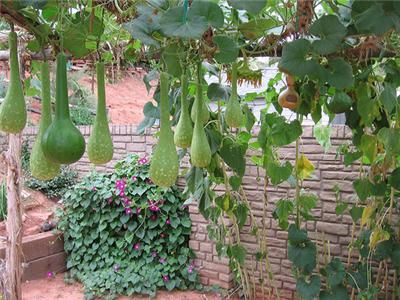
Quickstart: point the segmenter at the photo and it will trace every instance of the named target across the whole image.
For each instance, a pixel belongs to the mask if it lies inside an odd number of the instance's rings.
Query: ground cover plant
[[[116,164],[114,172],[110,174],[92,173],[87,176],[63,197],[63,209],[60,213],[59,228],[64,232],[65,248],[68,254],[67,266],[70,271],[70,275],[83,283],[85,287],[85,293],[88,299],[96,296],[129,295],[137,293],[155,296],[157,289],[192,289],[199,287],[197,271],[194,266],[194,257],[188,245],[191,228],[191,222],[187,207],[183,205],[182,194],[175,186],[167,189],[161,189],[155,186],[149,178],[149,162],[147,158],[140,158],[136,155],[131,155]]]

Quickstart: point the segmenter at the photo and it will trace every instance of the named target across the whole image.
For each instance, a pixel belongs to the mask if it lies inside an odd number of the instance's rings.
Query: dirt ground
[[[29,197],[23,201],[24,210],[23,215],[23,236],[26,236],[36,234],[42,232],[42,227],[45,222],[54,222],[54,212],[57,204],[53,201],[48,199],[45,195],[40,192],[31,190],[25,190],[29,195]],[[5,221],[0,222],[0,236],[6,236]]]
[[[82,285],[77,283],[70,285],[64,283],[63,274],[58,274],[55,278],[36,280],[23,283],[23,300],[84,300]],[[214,300],[221,299],[219,294],[213,293],[205,293],[190,291],[183,292],[179,291],[168,292],[166,291],[160,291],[154,299],[161,300]],[[149,299],[149,297],[137,296],[131,297],[119,297],[118,300],[130,300],[128,299],[142,300]]]

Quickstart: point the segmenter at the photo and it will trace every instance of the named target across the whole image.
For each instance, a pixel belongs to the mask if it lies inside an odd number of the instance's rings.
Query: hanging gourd
[[[55,117],[52,123],[46,131],[42,139],[42,147],[46,158],[53,162],[61,164],[71,164],[79,160],[83,155],[85,151],[85,141],[80,131],[75,127],[70,118],[69,109],[68,98],[67,75],[67,71],[66,67],[67,63],[66,56],[63,52],[57,55],[56,88],[56,110]]]
[[[170,125],[169,103],[168,90],[169,92],[168,73],[162,72],[160,76],[160,133],[158,142],[152,155],[152,157],[149,171],[151,180],[157,185],[161,187],[169,187],[175,183],[179,172],[179,161],[174,142],[174,135]]]
[[[190,152],[192,165],[196,167],[203,168],[207,167],[211,161],[211,151],[205,131],[203,121],[200,114],[197,114],[196,117],[191,146]],[[201,64],[198,67],[198,72],[196,98],[194,105],[197,105],[196,110],[200,111],[203,104],[203,94],[201,80]]]
[[[113,155],[113,145],[106,113],[105,86],[105,79],[104,62],[98,62],[96,66],[97,76],[97,85],[98,101],[97,108],[96,117],[92,131],[88,141],[88,156],[90,161],[95,164],[104,164],[108,162],[112,159]]]
[[[10,80],[6,95],[3,102],[0,107],[0,130],[7,133],[15,134],[21,132],[25,127],[27,119],[27,113],[22,84],[20,78],[17,44],[17,34],[13,31],[9,33],[9,54],[10,76]]]
[[[202,124],[206,124],[208,121],[210,117],[210,113],[207,106],[205,102],[201,100],[202,98],[202,95],[200,99],[200,97],[196,97],[191,110],[191,118],[193,122],[194,123],[195,123],[197,119],[197,115],[199,114]],[[199,106],[199,102],[201,102],[200,104]],[[201,68],[201,67],[202,66],[198,67]],[[199,83],[198,86],[200,85]],[[198,91],[197,94],[198,96]]]
[[[190,147],[192,139],[193,132],[193,128],[189,113],[188,101],[187,97],[188,93],[188,78],[186,74],[181,75],[181,111],[179,120],[175,130],[174,138],[174,142],[176,146],[182,148],[186,148]]]
[[[242,126],[244,117],[240,104],[238,100],[237,87],[237,64],[236,62],[232,64],[231,77],[232,90],[231,95],[226,107],[225,114],[225,120],[228,126],[234,128],[238,128]]]
[[[299,95],[296,91],[294,85],[295,87],[295,81],[294,77],[288,74],[286,75],[287,89],[280,94],[278,98],[278,102],[282,108],[287,108],[292,110],[296,110],[299,106],[301,101]]]
[[[41,64],[41,80],[42,88],[41,93],[42,97],[41,102],[41,116],[38,133],[35,141],[33,145],[30,160],[30,170],[33,177],[39,180],[48,180],[52,179],[57,176],[60,172],[60,166],[58,163],[54,163],[48,160],[45,156],[43,152],[42,145],[42,138],[45,132],[52,122],[51,107],[50,82],[49,67],[49,63],[46,61]]]

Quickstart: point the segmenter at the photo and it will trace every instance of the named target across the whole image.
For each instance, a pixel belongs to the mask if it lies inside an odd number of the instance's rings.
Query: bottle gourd
[[[88,156],[90,161],[95,164],[104,164],[108,162],[112,159],[113,155],[113,146],[112,139],[110,134],[106,111],[105,86],[105,79],[104,62],[98,62],[96,66],[97,76],[97,86],[98,100],[96,116],[95,122],[90,136],[88,142]]]
[[[191,110],[191,118],[194,124],[196,122],[198,113],[200,115],[200,119],[202,123],[202,124],[206,124],[208,121],[210,117],[210,113],[206,104],[206,103],[197,97],[196,97]],[[198,86],[202,85],[201,84],[201,77],[199,80]],[[201,68],[202,67],[201,65],[197,68]],[[200,105],[198,105],[200,100]]]
[[[9,32],[9,50],[10,80],[6,95],[3,102],[0,107],[0,130],[7,133],[15,134],[21,132],[25,127],[27,119],[27,113],[22,84],[20,78],[17,44],[17,34],[14,32]]]
[[[41,116],[38,133],[35,141],[33,145],[30,160],[30,170],[33,177],[39,180],[48,180],[52,179],[57,176],[60,172],[60,166],[58,163],[54,163],[48,160],[45,156],[43,152],[42,145],[42,138],[45,132],[52,122],[51,107],[50,82],[49,67],[49,63],[46,61],[41,64],[41,80],[42,88],[41,93],[42,97],[41,102]]]
[[[196,167],[203,168],[207,167],[211,161],[211,151],[206,134],[204,128],[202,117],[199,113],[196,117],[191,146],[190,152],[192,165]],[[201,66],[199,66],[198,75],[198,80],[197,89],[196,100],[194,105],[197,105],[196,109],[200,111],[203,104],[203,95],[201,81]]]
[[[181,75],[181,111],[179,120],[175,130],[174,138],[174,142],[176,146],[182,148],[186,148],[190,147],[193,133],[193,129],[192,122],[190,118],[189,111],[187,96],[188,92],[188,79],[186,74]]]
[[[227,104],[225,112],[225,120],[228,126],[234,128],[238,128],[242,126],[244,116],[239,102],[238,100],[237,87],[237,64],[236,62],[232,64],[231,76],[232,88],[232,92],[228,103]]]
[[[66,57],[64,53],[59,53],[57,56],[56,87],[56,110],[55,117],[52,123],[43,135],[42,142],[43,151],[47,159],[53,162],[61,164],[71,164],[79,160],[83,156],[85,149],[85,141],[80,131],[75,127],[70,118],[68,99],[67,76],[66,64],[67,62]]]
[[[295,80],[292,75],[286,74],[287,89],[280,94],[278,98],[278,102],[282,108],[287,108],[292,110],[296,110],[299,106],[301,101],[300,102],[300,97],[298,93],[296,91],[294,85],[295,87]]]
[[[174,142],[174,135],[170,125],[169,104],[168,93],[169,87],[168,80],[168,73],[162,72],[160,76],[160,133],[158,142],[152,155],[149,173],[152,181],[157,185],[161,187],[169,187],[175,183],[179,172],[179,161]]]

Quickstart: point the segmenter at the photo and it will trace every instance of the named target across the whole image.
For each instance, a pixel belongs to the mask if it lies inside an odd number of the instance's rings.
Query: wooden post
[[[6,260],[6,269],[5,300],[22,300],[22,295],[21,287],[22,275],[22,215],[21,192],[21,182],[22,178],[21,173],[21,150],[22,138],[21,134],[9,134],[9,148],[5,155],[5,160],[7,164],[7,219],[6,223],[7,235]]]

